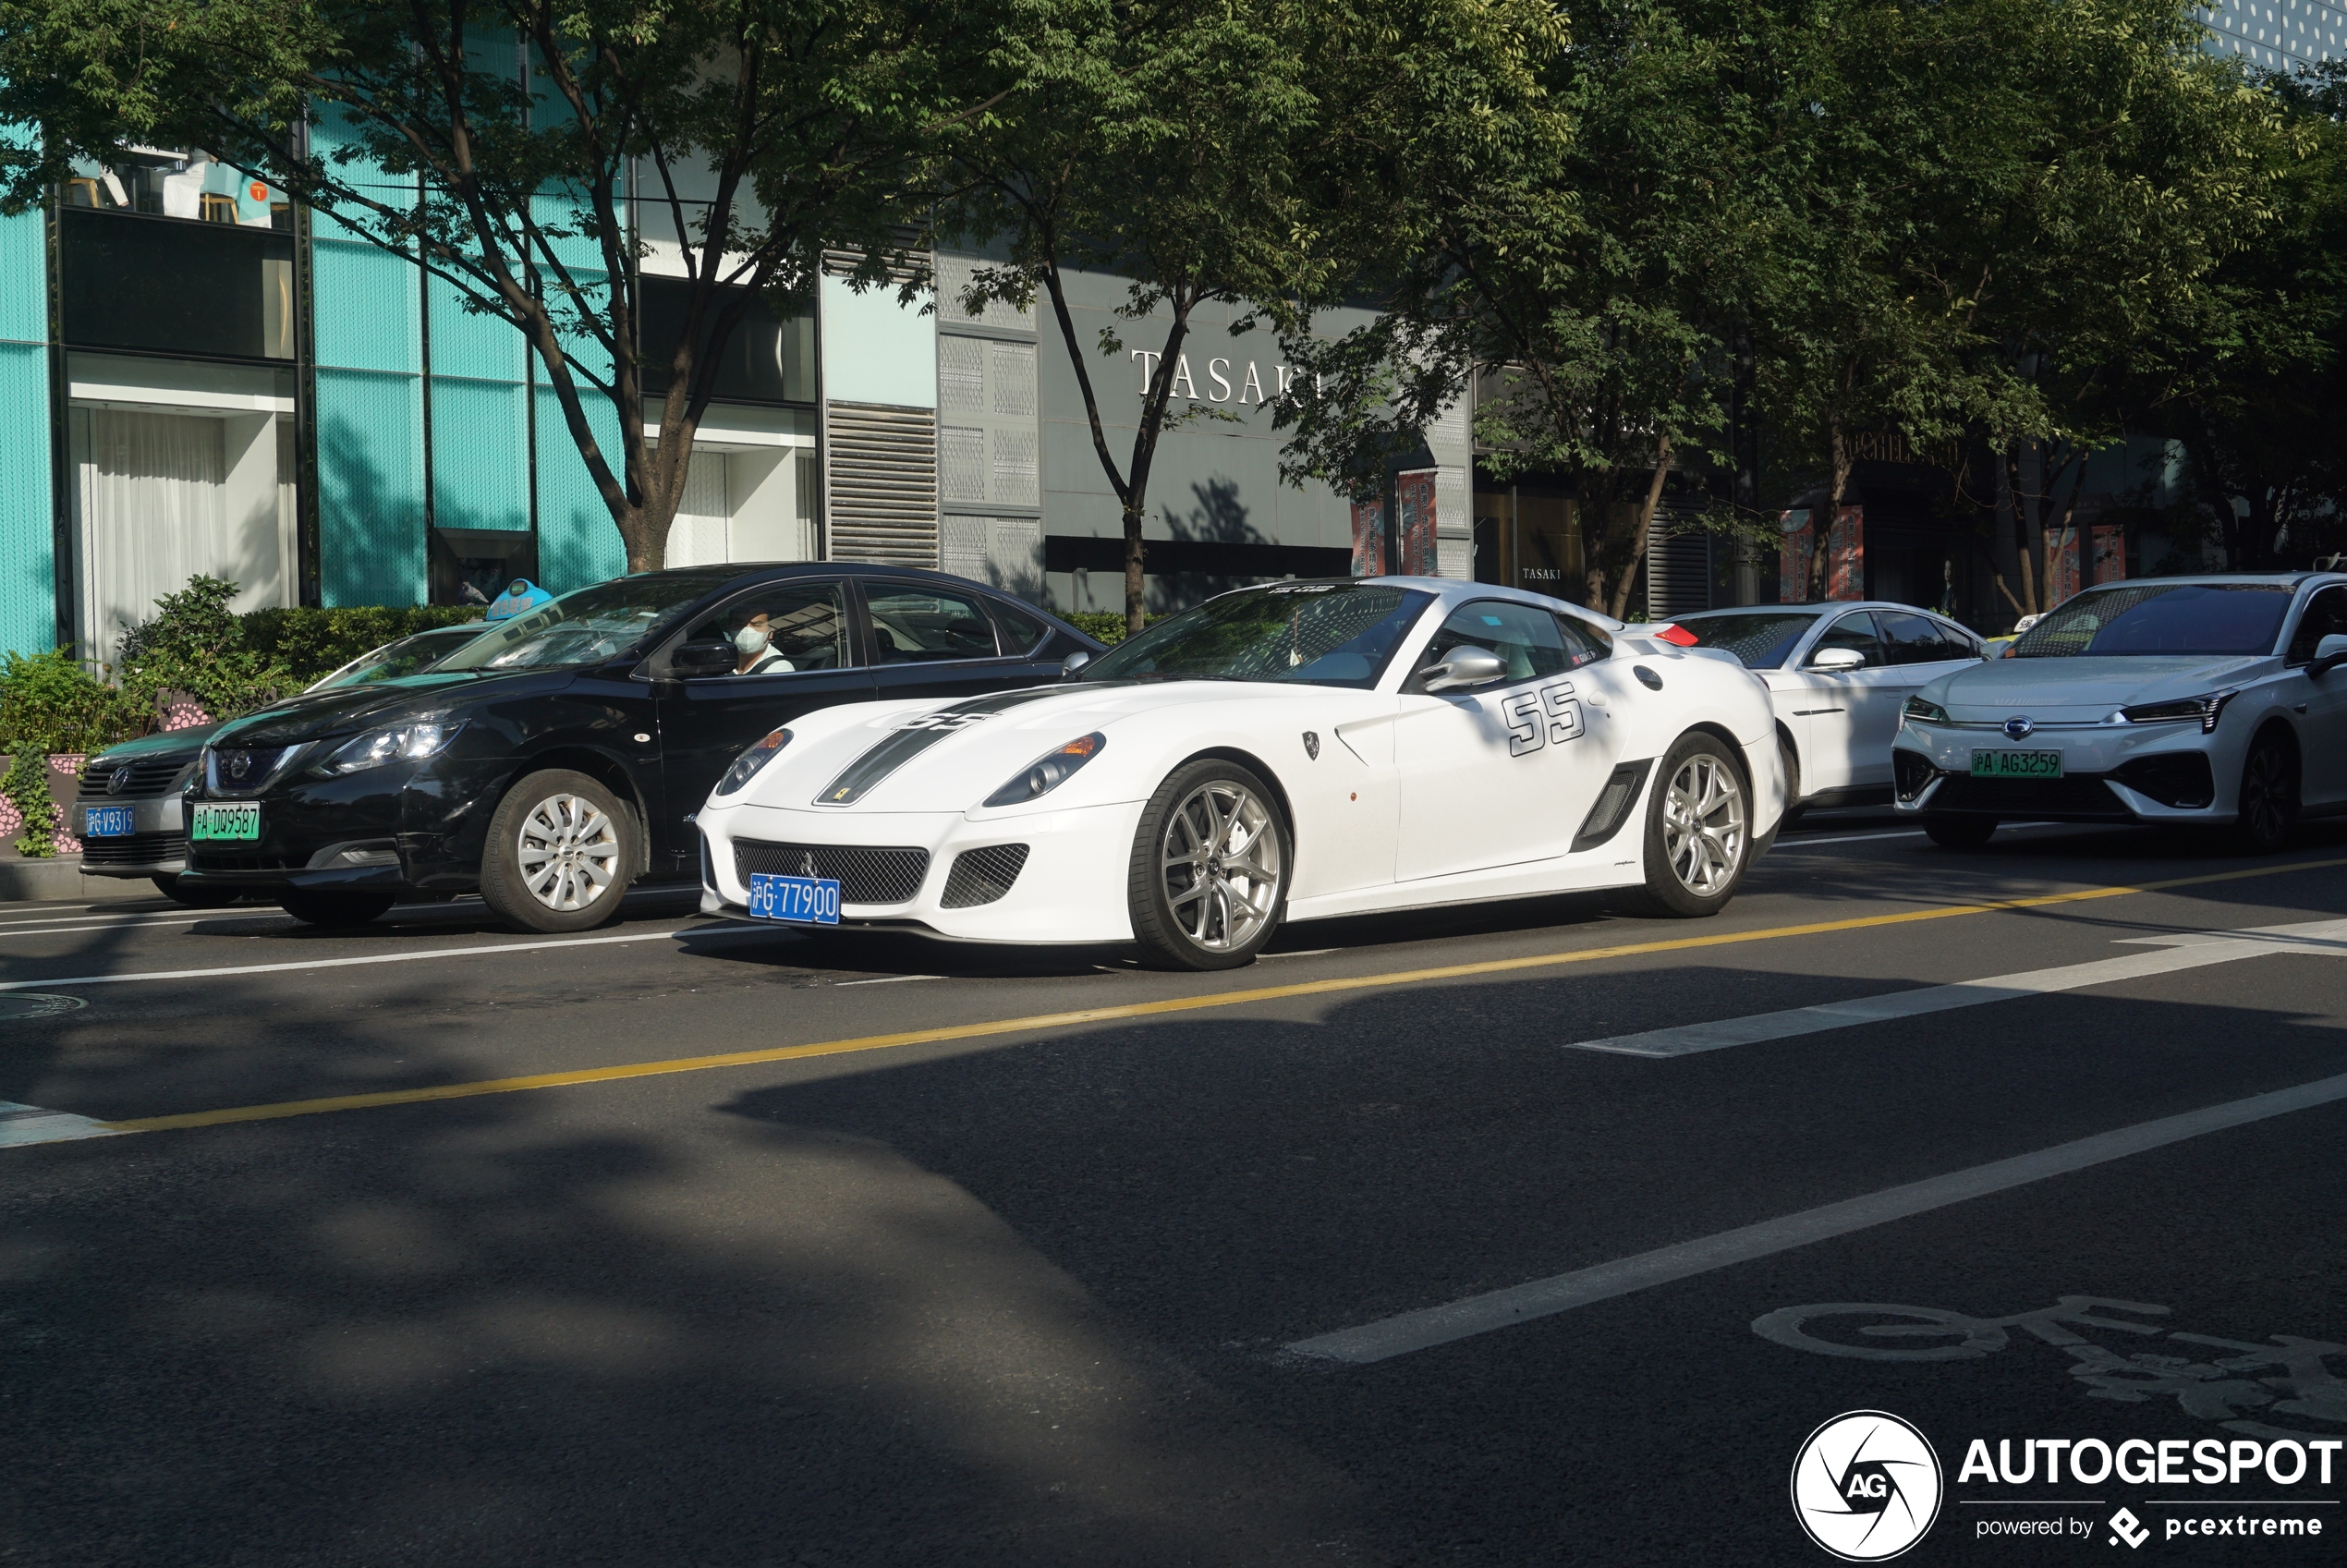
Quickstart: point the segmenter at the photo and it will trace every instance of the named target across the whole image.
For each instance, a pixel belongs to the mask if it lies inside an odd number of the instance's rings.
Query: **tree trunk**
[[[1831,539],[1854,465],[1840,413],[1831,416],[1829,422],[1831,474],[1829,502],[1822,519],[1812,519],[1813,551],[1809,573],[1810,590],[1807,596],[1813,601],[1824,601],[1830,577]]]
[[[1145,618],[1145,552],[1143,533],[1143,515],[1137,504],[1128,504],[1124,513],[1124,585],[1125,614],[1125,633],[1128,638],[1138,635],[1143,628]]]
[[[1630,591],[1636,579],[1638,565],[1646,553],[1652,520],[1671,465],[1672,441],[1667,434],[1660,439],[1656,462],[1633,531],[1627,561],[1615,584],[1610,614],[1617,620],[1625,618]],[[1645,618],[1651,618],[1651,582],[1649,574],[1649,602]]]

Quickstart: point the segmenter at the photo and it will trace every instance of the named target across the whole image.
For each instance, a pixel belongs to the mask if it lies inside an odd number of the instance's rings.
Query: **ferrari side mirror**
[[[1423,673],[1423,690],[1431,693],[1474,687],[1502,679],[1506,675],[1506,663],[1496,654],[1478,647],[1464,646],[1453,650],[1442,662],[1428,667]]]

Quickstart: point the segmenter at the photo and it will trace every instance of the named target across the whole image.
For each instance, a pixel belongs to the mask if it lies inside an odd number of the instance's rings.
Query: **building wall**
[[[2202,19],[2212,29],[2211,50],[2220,57],[2237,57],[2251,65],[2274,69],[2310,65],[2347,55],[2347,8],[2316,0],[2228,0],[2201,11]]]
[[[45,224],[38,212],[0,219],[0,407],[8,411],[0,423],[0,648],[30,652],[48,650],[59,641],[55,566],[55,521]]]

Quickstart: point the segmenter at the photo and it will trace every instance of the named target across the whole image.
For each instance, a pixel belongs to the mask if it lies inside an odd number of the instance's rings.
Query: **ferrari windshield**
[[[433,667],[435,674],[456,671],[497,672],[598,662],[627,650],[737,573],[722,574],[663,573],[621,578],[572,592],[505,623],[492,626]]]
[[[2273,653],[2292,594],[2289,586],[2256,583],[2137,583],[2084,591],[2056,608],[2020,637],[2012,650],[2014,658],[2195,655],[2202,656],[2255,656]]]
[[[1677,627],[1696,638],[1696,646],[1720,649],[1734,654],[1748,669],[1781,668],[1803,636],[1818,623],[1816,612],[1776,612],[1753,610],[1684,616],[1674,621]]]
[[[1149,627],[1090,662],[1082,672],[1083,680],[1216,680],[1299,683],[1360,688],[1373,687],[1396,647],[1431,596],[1383,584],[1341,581],[1282,583],[1222,595]]]

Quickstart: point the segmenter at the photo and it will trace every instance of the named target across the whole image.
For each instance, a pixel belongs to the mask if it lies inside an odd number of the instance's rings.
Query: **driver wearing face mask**
[[[736,675],[746,675],[793,672],[795,665],[772,646],[772,634],[767,613],[760,611],[754,614],[734,637],[738,658]]]

